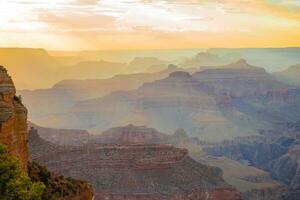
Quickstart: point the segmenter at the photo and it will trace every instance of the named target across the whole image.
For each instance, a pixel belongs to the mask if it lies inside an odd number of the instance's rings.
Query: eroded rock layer
[[[32,154],[32,159],[37,161],[45,165],[53,171],[60,174],[86,180],[92,183],[95,189],[97,200],[127,200],[164,199],[169,200],[210,199],[240,199],[240,194],[223,180],[221,170],[198,163],[189,157],[187,150],[173,147],[172,145],[162,144],[90,144],[88,145],[63,147],[57,146],[55,151],[52,146],[52,150],[47,152],[43,151]],[[32,146],[31,148],[39,148]],[[39,144],[35,143],[35,146]]]
[[[16,90],[13,83],[11,77],[7,74],[7,70],[2,66],[0,66],[0,143],[6,145],[10,154],[17,157],[20,161],[21,166],[22,170],[26,173],[27,169],[28,156],[27,141],[27,112],[26,108],[22,104],[20,98],[16,97]]]

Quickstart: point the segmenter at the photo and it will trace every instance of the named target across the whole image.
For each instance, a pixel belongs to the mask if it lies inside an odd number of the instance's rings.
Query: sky
[[[27,47],[44,48],[52,50],[76,50],[99,49],[156,49],[189,48],[236,47],[283,47],[300,46],[300,0],[165,0],[0,0],[0,47]]]

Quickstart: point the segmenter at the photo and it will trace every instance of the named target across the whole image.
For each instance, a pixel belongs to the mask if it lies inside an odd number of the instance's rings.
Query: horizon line
[[[188,50],[207,49],[205,50],[214,49],[285,49],[300,48],[300,46],[293,46],[273,47],[269,47],[271,46],[265,47],[197,47],[177,48],[158,48],[146,49],[148,48],[142,49],[138,49],[140,48],[134,49],[83,49],[79,50],[63,49],[50,49],[43,47],[31,47],[11,46],[3,46],[5,47],[0,46],[0,49],[42,49],[51,52],[74,52],[93,51],[155,51],[166,50],[164,51],[173,50]]]

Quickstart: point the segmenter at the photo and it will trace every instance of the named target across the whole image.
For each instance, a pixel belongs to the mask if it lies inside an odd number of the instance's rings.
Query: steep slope
[[[91,186],[87,182],[83,181],[79,181],[71,178],[66,178],[60,175],[57,175],[52,172],[48,171],[46,167],[41,166],[35,162],[30,162],[29,165],[29,169],[28,169],[31,180],[35,181],[43,182],[46,187],[42,197],[43,200],[50,200],[54,199],[65,200],[89,200],[93,199],[93,195]]]
[[[0,143],[6,145],[10,154],[19,158],[22,170],[25,174],[27,172],[28,152],[27,147],[27,126],[26,122],[27,118],[27,111],[19,98],[15,96],[16,94],[16,90],[11,77],[7,74],[7,70],[2,66],[0,66]]]

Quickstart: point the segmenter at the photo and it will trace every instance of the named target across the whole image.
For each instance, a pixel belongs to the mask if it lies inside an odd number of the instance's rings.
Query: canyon
[[[227,141],[220,143],[212,144],[208,144],[202,149],[209,155],[229,158],[241,162],[247,162],[251,165],[269,172],[272,178],[286,184],[287,190],[281,199],[296,199],[297,195],[299,195],[299,169],[300,165],[299,154],[299,130],[288,136],[273,135],[273,137],[262,136],[254,138],[241,138],[231,141]]]
[[[113,129],[106,133],[105,139],[109,133],[115,132],[110,138],[116,138],[117,143],[97,143],[83,144],[75,146],[62,146],[50,143],[40,138],[36,129],[32,128],[29,133],[30,139],[29,147],[31,152],[30,157],[33,160],[43,164],[56,173],[65,175],[88,181],[93,184],[95,191],[95,196],[97,200],[108,199],[118,199],[122,200],[129,199],[163,199],[172,200],[205,199],[209,196],[210,199],[241,199],[240,193],[223,180],[221,170],[215,167],[210,167],[199,163],[193,160],[188,154],[188,149],[177,148],[169,144],[159,144],[154,140],[140,140],[147,129],[142,127],[136,127],[130,125],[126,127]],[[149,136],[147,138],[158,138]],[[151,132],[151,128],[147,131]]]
[[[271,129],[284,130],[284,123],[300,121],[300,114],[298,104],[300,100],[300,89],[279,81],[272,75],[267,72],[262,68],[253,66],[242,59],[234,63],[213,69],[208,69],[193,73],[185,71],[176,71],[171,73],[165,78],[146,83],[136,89],[128,91],[116,91],[102,97],[80,101],[71,106],[68,111],[36,120],[36,123],[46,127],[61,128],[86,129],[91,133],[98,134],[112,127],[123,126],[127,124],[144,125],[150,126],[167,133],[173,133],[177,128],[182,128],[192,137],[197,137],[202,140],[211,141],[221,141],[225,139],[232,139],[236,137],[261,135],[259,130],[267,130]]]

